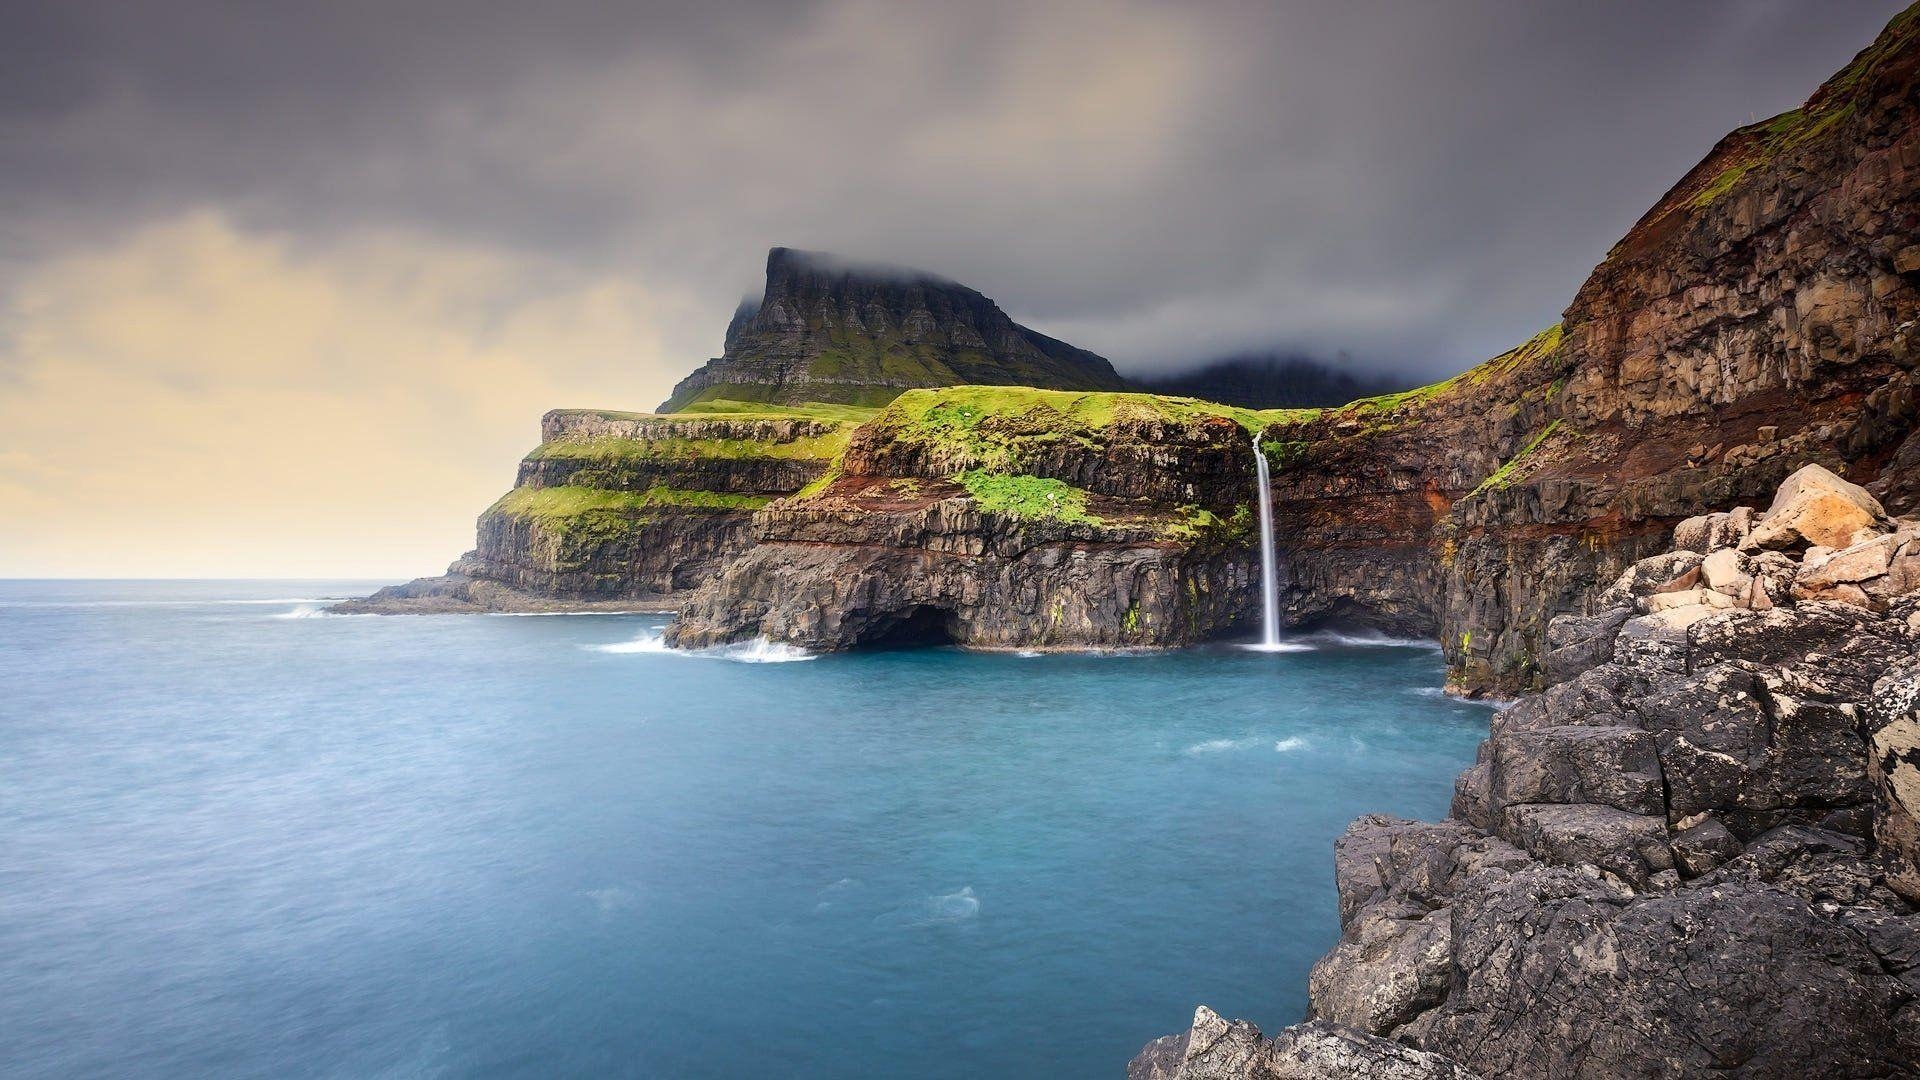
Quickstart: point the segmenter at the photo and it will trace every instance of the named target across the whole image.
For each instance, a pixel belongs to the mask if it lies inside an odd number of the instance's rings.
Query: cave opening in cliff
[[[873,630],[861,638],[860,647],[867,649],[913,648],[952,644],[956,641],[952,631],[953,613],[948,609],[927,605],[917,605],[890,618],[876,621]]]

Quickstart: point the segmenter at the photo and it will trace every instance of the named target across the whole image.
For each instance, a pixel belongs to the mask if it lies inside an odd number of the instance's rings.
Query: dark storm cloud
[[[696,297],[711,320],[672,332],[708,352],[772,243],[923,267],[983,289],[1025,321],[1136,368],[1247,348],[1280,348],[1441,374],[1488,356],[1552,321],[1608,246],[1728,128],[1793,106],[1870,39],[1900,5],[1889,2],[1494,3],[906,4],[851,0],[807,4],[95,2],[8,3],[0,54],[0,274],[142,223],[210,208],[246,225],[321,241],[348,230],[397,229],[553,259]]]

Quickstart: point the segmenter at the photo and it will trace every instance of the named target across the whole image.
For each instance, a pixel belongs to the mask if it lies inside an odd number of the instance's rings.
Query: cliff
[[[1105,359],[1014,323],[994,302],[975,290],[924,272],[855,263],[822,254],[775,247],[768,255],[764,296],[737,312],[727,330],[724,353],[681,381],[659,411],[672,412],[709,400],[791,403],[826,402],[884,405],[905,389],[968,384],[1017,385],[1060,389],[1119,390],[1126,384]]]
[[[752,547],[682,612],[668,639],[679,646],[702,646],[754,635],[834,649],[908,640],[1019,648],[1164,646],[1196,642],[1240,628],[1257,606],[1257,556],[1251,551],[1253,483],[1250,430],[1285,415],[1148,395],[979,387],[909,391],[856,431],[824,482],[755,514]]]

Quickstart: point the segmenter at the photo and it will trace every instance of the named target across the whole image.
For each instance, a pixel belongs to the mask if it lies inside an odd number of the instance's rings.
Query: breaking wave
[[[582,646],[590,651],[617,654],[644,653],[667,653],[671,651],[665,643],[663,630],[642,630],[636,638],[627,641]]]
[[[788,644],[757,638],[746,641],[700,649],[673,649],[665,643],[663,629],[646,629],[628,641],[582,646],[590,651],[617,654],[652,653],[692,658],[724,659],[744,663],[781,663],[816,659],[818,655]]]
[[[1298,736],[1290,736],[1276,741],[1274,745],[1274,750],[1283,754],[1307,747],[1308,743],[1304,737]]]

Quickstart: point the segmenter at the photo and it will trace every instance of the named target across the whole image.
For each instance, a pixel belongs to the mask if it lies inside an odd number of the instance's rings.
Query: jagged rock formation
[[[715,399],[782,403],[823,402],[884,405],[905,389],[969,384],[1016,385],[1055,389],[1121,390],[1126,384],[1105,359],[1016,324],[985,295],[948,280],[918,271],[859,264],[822,254],[775,247],[768,255],[764,296],[737,311],[727,330],[724,353],[681,381],[659,411],[675,412],[695,403]]]
[[[701,646],[755,635],[829,649],[898,641],[946,641],[982,647],[1113,647],[1187,644],[1223,634],[1245,620],[1256,601],[1256,563],[1247,544],[1251,526],[1251,413],[1189,400],[1133,395],[977,387],[907,393],[854,434],[826,483],[755,514],[753,550],[724,569],[710,590],[683,610],[668,639],[677,645]]]
[[[1459,779],[1451,818],[1436,825],[1372,816],[1354,822],[1335,847],[1342,939],[1311,973],[1312,1038],[1351,1028],[1346,1048],[1372,1056],[1351,1075],[1395,1075],[1406,1047],[1483,1075],[1517,1077],[1834,1076],[1920,1075],[1920,868],[1915,851],[1916,701],[1920,699],[1920,520],[1890,520],[1872,497],[1815,465],[1797,472],[1764,515],[1746,507],[1682,521],[1674,550],[1636,562],[1599,594],[1599,613],[1554,620],[1553,687],[1499,714],[1474,766]],[[1131,1075],[1164,1078],[1285,1076],[1264,1063],[1307,1036],[1291,1028],[1269,1043],[1202,1012],[1186,1044],[1212,1047],[1232,1034],[1235,1051],[1173,1056],[1165,1039],[1144,1050]],[[1842,523],[1851,525],[1839,550],[1812,542]]]
[[[1334,407],[1364,398],[1401,391],[1417,380],[1368,373],[1356,374],[1304,357],[1272,355],[1250,355],[1221,358],[1181,372],[1136,375],[1134,381],[1141,390],[1164,395],[1190,397],[1251,409]]]
[[[447,575],[383,589],[368,599],[335,605],[341,613],[668,609],[749,546],[753,511],[821,477],[857,422],[855,409],[824,414],[694,414],[664,416],[558,409],[542,418],[542,443],[521,462],[515,488],[479,517],[476,548],[451,565]]]

